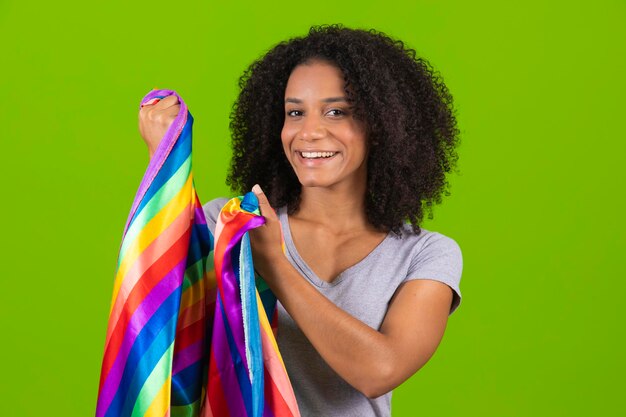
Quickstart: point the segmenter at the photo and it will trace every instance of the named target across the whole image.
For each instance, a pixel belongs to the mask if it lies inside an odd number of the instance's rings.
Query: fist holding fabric
[[[171,95],[161,99],[155,98],[141,106],[139,113],[139,130],[142,137],[148,147],[151,158],[165,134],[172,123],[178,114],[180,109],[180,104],[176,96]]]

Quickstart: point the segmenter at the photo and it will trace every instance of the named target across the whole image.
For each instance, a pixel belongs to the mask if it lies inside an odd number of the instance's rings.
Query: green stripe
[[[165,205],[167,205],[182,188],[189,176],[191,171],[191,156],[189,156],[179,168],[157,192],[138,214],[133,222],[128,229],[124,237],[121,247],[117,268],[121,264],[128,248],[137,238],[147,223],[158,214]]]
[[[209,253],[207,258],[205,258],[206,265],[205,267],[205,271],[209,271],[214,270],[214,252],[212,249]]]
[[[171,369],[172,356],[174,348],[174,343],[172,343],[163,355],[145,382],[136,400],[131,416],[134,417],[142,417],[146,412],[163,386],[166,380],[170,377]],[[165,366],[167,364],[170,366]]]
[[[205,271],[204,266],[207,258],[201,258],[195,263],[187,268],[185,272],[182,290],[184,291],[195,283],[204,276]]]
[[[258,292],[260,293],[264,291],[269,289],[269,287],[265,280],[259,275],[260,274],[255,273],[255,284]]]
[[[189,417],[198,416],[200,412],[200,399],[193,403],[186,405],[176,406],[172,406],[170,416],[173,417]]]

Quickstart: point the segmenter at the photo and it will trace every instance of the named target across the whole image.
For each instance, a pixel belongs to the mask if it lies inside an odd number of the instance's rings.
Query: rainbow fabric
[[[154,90],[144,97],[141,106],[151,104],[169,95],[176,95],[180,103],[180,111],[154,154],[136,195],[125,229],[119,255],[101,373],[96,417],[140,416],[299,417],[297,404],[267,316],[275,316],[276,299],[259,276],[256,281],[247,231],[265,224],[259,213],[257,200],[253,193],[230,200],[221,211],[214,238],[208,229],[202,208],[195,191],[191,167],[191,143],[193,119],[182,99],[172,90]]]

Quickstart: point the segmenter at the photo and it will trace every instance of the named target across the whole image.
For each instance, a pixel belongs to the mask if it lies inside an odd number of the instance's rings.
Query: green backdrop
[[[229,193],[223,181],[229,158],[228,114],[237,91],[237,79],[248,64],[280,40],[305,33],[311,24],[340,22],[353,27],[375,27],[407,42],[441,72],[455,98],[462,135],[459,174],[452,176],[452,193],[424,226],[455,238],[463,249],[465,266],[462,282],[463,304],[450,320],[442,345],[428,364],[394,393],[393,416],[608,416],[620,410],[625,375],[623,294],[625,289],[624,170],[626,145],[624,131],[626,4],[622,1],[485,2],[455,1],[232,2],[222,1],[81,1],[37,2],[2,0],[0,4],[0,117],[3,245],[0,302],[2,416],[93,416],[118,245],[132,199],[148,161],[148,153],[137,132],[138,100],[153,87],[175,89],[184,97],[196,119],[194,166],[198,190],[203,201]]]

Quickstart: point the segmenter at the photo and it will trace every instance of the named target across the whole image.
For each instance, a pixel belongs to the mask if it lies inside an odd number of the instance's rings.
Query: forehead
[[[344,87],[345,83],[343,75],[340,69],[334,65],[330,63],[322,61],[312,61],[296,66],[290,76],[285,91],[285,97],[308,98],[326,96],[331,95],[335,96],[344,94]]]

